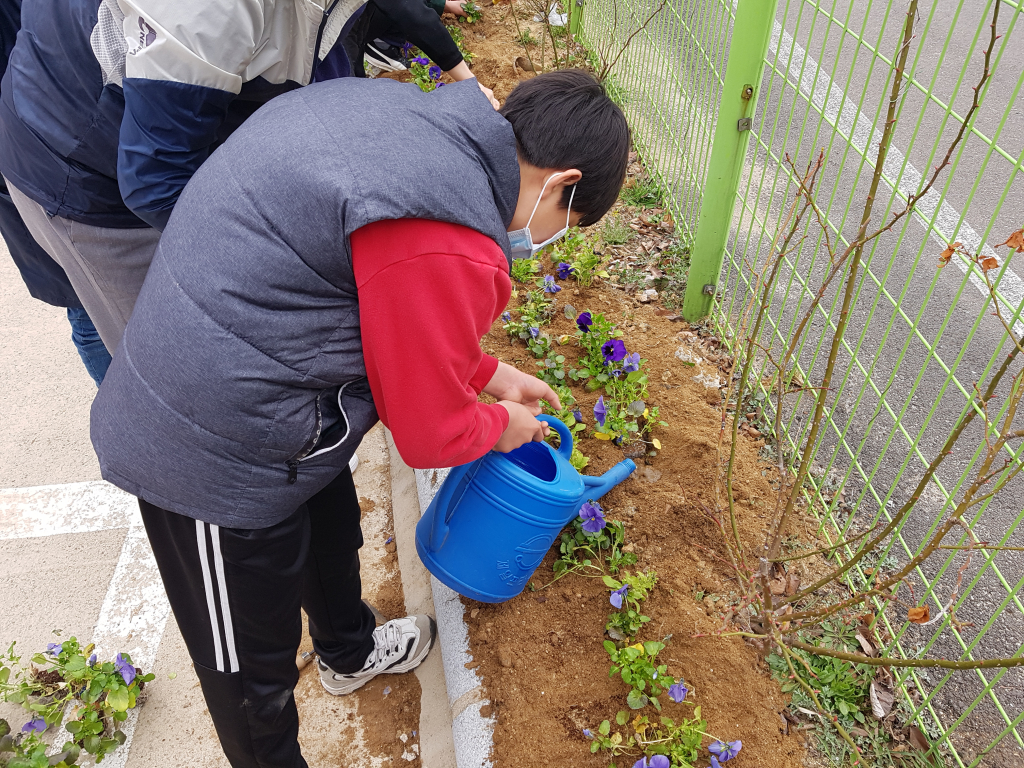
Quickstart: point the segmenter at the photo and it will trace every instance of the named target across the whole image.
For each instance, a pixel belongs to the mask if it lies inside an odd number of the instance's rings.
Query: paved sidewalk
[[[64,311],[31,299],[0,240],[0,546],[0,644],[15,642],[25,657],[54,641],[54,629],[98,644],[102,652],[130,651],[139,665],[156,673],[143,705],[125,727],[132,735],[128,746],[104,761],[105,768],[137,768],[157,764],[227,768],[179,630],[169,610],[133,498],[100,480],[98,466],[88,438],[88,414],[95,389],[75,351]],[[421,739],[427,768],[454,767],[447,707],[433,702],[447,702],[440,670],[440,653],[436,648],[420,673],[375,682],[348,698],[323,694],[312,666],[305,669],[296,690],[301,720],[300,740],[311,768],[338,766],[419,765]],[[399,553],[387,539],[415,522],[392,520],[392,460],[384,429],[378,426],[364,442],[355,479],[363,510],[364,547],[362,551],[364,594],[387,614],[402,615],[407,608],[431,607],[421,583],[403,592],[399,564],[421,581],[404,539]],[[377,722],[374,712],[390,713],[382,702],[408,713],[397,733],[393,722]],[[20,708],[0,703],[0,714],[17,727],[26,717]],[[414,708],[418,697],[431,734],[419,733]]]

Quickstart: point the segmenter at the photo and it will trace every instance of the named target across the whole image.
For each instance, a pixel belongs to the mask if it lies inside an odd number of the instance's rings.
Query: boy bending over
[[[142,514],[171,604],[193,661],[224,750],[234,767],[306,767],[297,739],[295,656],[301,636],[300,606],[307,612],[323,687],[334,695],[350,693],[378,674],[408,672],[424,659],[434,641],[434,622],[424,615],[391,620],[377,629],[370,609],[361,601],[359,506],[347,462],[363,436],[379,419],[392,430],[398,451],[413,468],[447,467],[470,462],[492,449],[506,452],[545,435],[539,399],[560,405],[548,385],[482,353],[479,342],[510,299],[510,260],[531,254],[573,225],[592,225],[613,205],[624,178],[630,138],[625,119],[590,73],[564,69],[519,84],[499,114],[474,82],[458,83],[429,94],[393,81],[338,80],[297,90],[269,102],[204,163],[184,190],[169,221],[116,357],[92,409],[92,437],[105,479],[139,497]],[[499,399],[495,405],[478,402],[481,391]]]

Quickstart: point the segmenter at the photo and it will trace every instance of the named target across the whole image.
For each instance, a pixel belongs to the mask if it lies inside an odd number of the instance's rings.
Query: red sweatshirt
[[[360,228],[350,238],[358,294],[363,352],[369,383],[381,421],[392,431],[397,448],[405,461],[414,468],[457,467],[489,452],[507,426],[509,413],[500,405],[479,403],[478,396],[497,370],[498,360],[482,353],[479,343],[506,305],[512,292],[507,263],[502,251],[490,238],[461,225],[418,219],[380,221]]]

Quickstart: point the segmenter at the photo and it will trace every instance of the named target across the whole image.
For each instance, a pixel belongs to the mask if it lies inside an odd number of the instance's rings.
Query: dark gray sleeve
[[[422,0],[373,0],[373,4],[392,21],[405,38],[421,49],[427,56],[445,71],[451,70],[464,60],[462,55],[437,13]]]

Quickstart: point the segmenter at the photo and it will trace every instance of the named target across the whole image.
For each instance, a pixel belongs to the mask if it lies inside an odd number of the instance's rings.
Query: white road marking
[[[26,538],[127,528],[121,552],[100,611],[92,636],[99,658],[112,658],[119,652],[129,652],[135,665],[148,672],[153,669],[170,608],[134,497],[105,482],[91,482],[9,489],[0,489],[0,539]],[[103,761],[104,768],[123,768],[128,759],[140,709],[133,709],[121,727],[127,739],[124,745]],[[54,740],[59,744],[71,737],[62,728]]]

